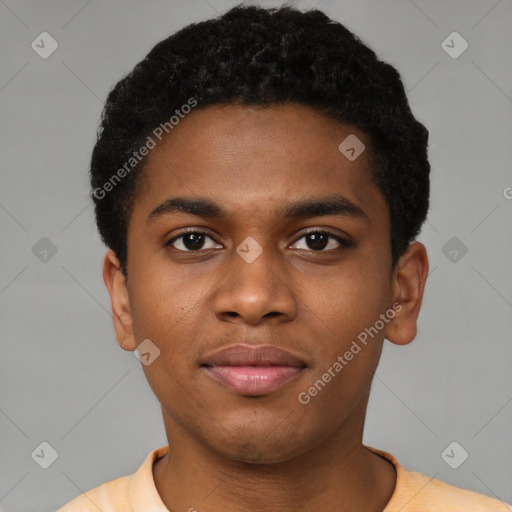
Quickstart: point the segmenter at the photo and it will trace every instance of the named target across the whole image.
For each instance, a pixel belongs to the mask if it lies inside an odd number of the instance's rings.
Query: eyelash
[[[304,233],[293,242],[293,244],[297,243],[298,241],[307,236],[313,234],[325,234],[337,241],[341,245],[335,249],[325,250],[304,249],[312,252],[317,253],[336,251],[340,252],[343,250],[354,246],[353,242],[347,239],[341,237],[336,233],[324,228],[325,229],[315,229]],[[191,228],[177,235],[164,244],[165,247],[171,247],[174,242],[188,234],[195,234],[204,235],[212,240],[214,240],[207,232]],[[196,254],[205,251],[205,249],[201,249],[197,251],[177,249],[178,252]]]

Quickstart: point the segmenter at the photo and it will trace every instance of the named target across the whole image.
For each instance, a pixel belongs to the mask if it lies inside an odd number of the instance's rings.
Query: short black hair
[[[265,8],[240,4],[218,17],[189,25],[155,45],[145,58],[110,91],[104,108],[90,167],[91,197],[94,201],[97,226],[103,242],[117,254],[123,273],[127,277],[127,233],[129,220],[145,163],[143,147],[148,145],[156,126],[166,126],[166,133],[173,127],[169,121],[194,101],[199,109],[211,105],[234,104],[265,107],[280,104],[296,104],[308,106],[345,124],[351,125],[365,134],[369,142],[367,148],[372,176],[389,206],[392,267],[418,234],[427,214],[429,203],[428,131],[412,114],[399,73],[393,66],[377,58],[374,52],[342,24],[332,20],[320,10],[301,11],[286,5],[276,8]]]

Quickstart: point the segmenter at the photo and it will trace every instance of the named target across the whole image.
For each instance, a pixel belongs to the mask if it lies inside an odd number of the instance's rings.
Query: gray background
[[[135,357],[117,347],[111,320],[109,299],[100,274],[105,249],[97,236],[88,195],[88,163],[103,102],[110,87],[137,63],[155,43],[188,23],[211,17],[236,4],[228,0],[72,1],[0,0],[0,112],[1,168],[0,213],[1,244],[0,293],[1,336],[0,381],[0,511],[53,511],[77,494],[119,476],[132,473],[151,450],[166,443],[160,410]],[[387,342],[373,386],[364,443],[392,452],[405,467],[512,503],[512,338],[511,224],[512,202],[512,144],[511,1],[312,0],[294,3],[301,8],[317,6],[352,30],[401,72],[414,112],[431,132],[432,197],[430,215],[419,239],[428,246],[431,268],[416,341],[401,348]],[[48,31],[60,46],[48,59],[42,59],[30,46],[42,31]],[[45,471],[30,455],[45,440],[58,451],[58,459]],[[454,440],[470,454],[458,469],[450,468],[440,454]],[[470,44],[463,54],[453,59],[440,44],[455,30]],[[41,262],[31,248],[44,236],[58,248],[56,254]],[[458,447],[453,453],[456,460],[462,453]],[[445,244],[456,236],[455,246]]]

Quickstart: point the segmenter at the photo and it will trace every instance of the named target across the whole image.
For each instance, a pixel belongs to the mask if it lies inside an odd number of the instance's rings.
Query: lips
[[[303,359],[284,349],[271,345],[261,345],[255,346],[239,344],[217,351],[206,357],[201,366],[209,376],[239,394],[251,396],[259,396],[268,394],[276,390],[295,378],[308,366]]]

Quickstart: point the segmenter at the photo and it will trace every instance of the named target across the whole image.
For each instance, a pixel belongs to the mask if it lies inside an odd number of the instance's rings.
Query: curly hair
[[[266,106],[276,104],[296,104],[308,106],[342,123],[352,125],[366,135],[370,143],[367,147],[372,176],[388,204],[390,219],[390,242],[393,268],[401,255],[418,234],[427,214],[429,203],[428,131],[412,114],[399,73],[395,68],[379,59],[373,51],[343,25],[332,20],[319,10],[301,11],[291,7],[267,8],[238,5],[217,18],[189,25],[155,45],[145,58],[109,91],[90,165],[91,197],[94,201],[96,221],[102,241],[117,254],[123,274],[127,276],[127,235],[129,219],[141,180],[145,159],[140,157],[114,186],[104,187],[135,155],[156,127],[169,120],[179,108],[195,98],[200,109],[209,105],[230,104]]]

